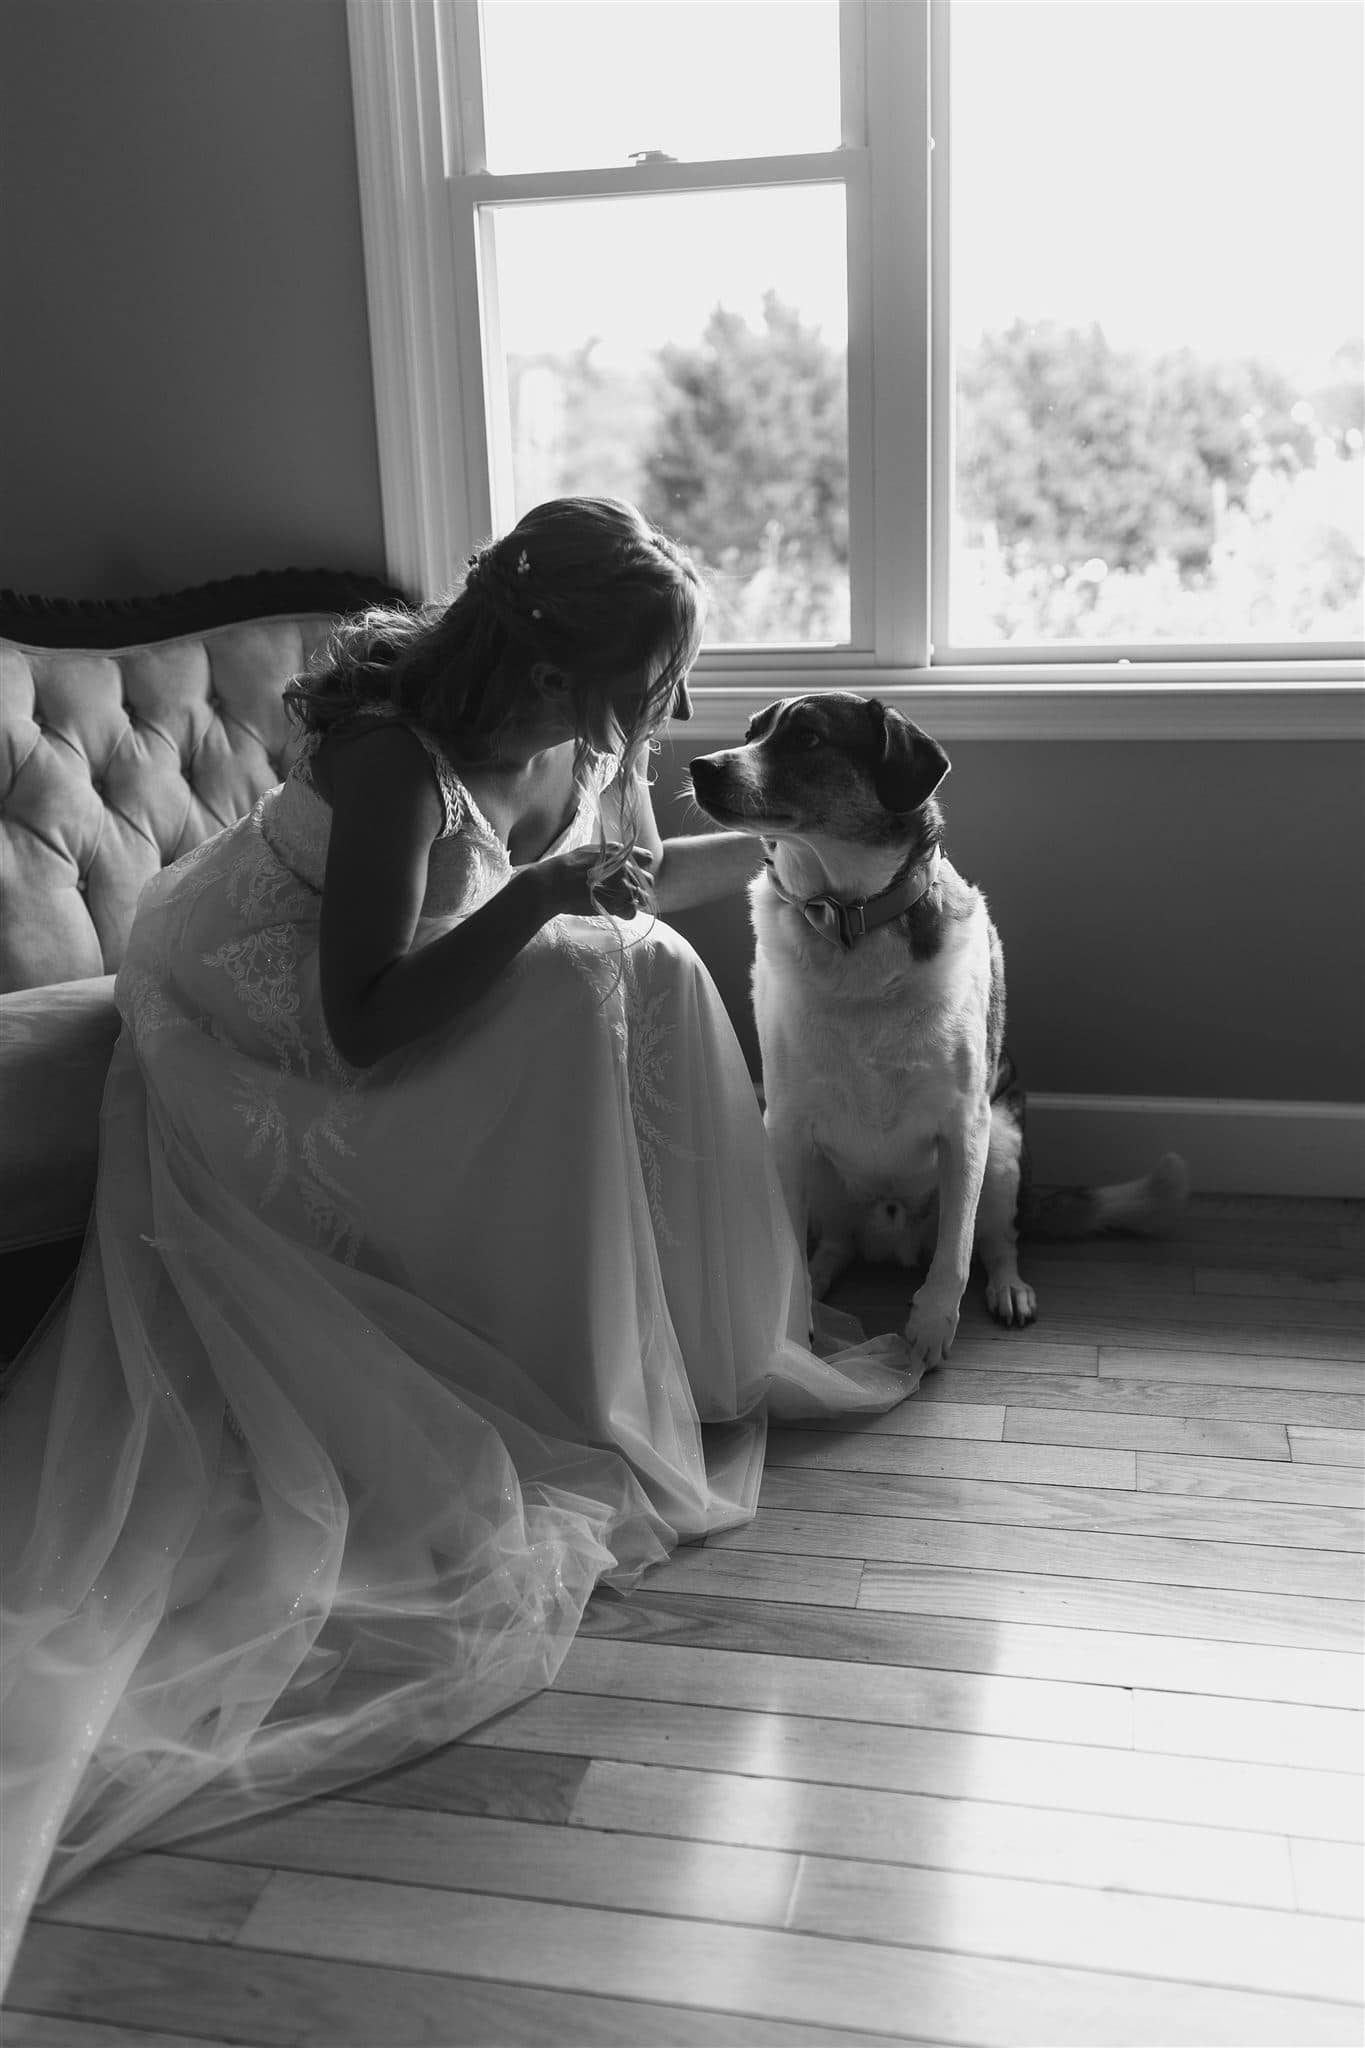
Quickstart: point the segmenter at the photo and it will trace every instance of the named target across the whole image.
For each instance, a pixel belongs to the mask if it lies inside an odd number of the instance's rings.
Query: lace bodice
[[[422,917],[446,920],[469,915],[506,883],[513,871],[508,850],[434,737],[414,725],[410,728],[426,750],[442,799],[444,815],[443,830],[431,850]],[[315,783],[311,766],[321,735],[310,735],[285,782],[261,801],[258,823],[263,836],[277,858],[311,888],[322,889],[331,824],[331,807]],[[590,844],[597,830],[599,798],[619,770],[615,756],[602,752],[593,758],[587,786],[568,825],[541,857]],[[377,706],[373,716],[397,715]]]

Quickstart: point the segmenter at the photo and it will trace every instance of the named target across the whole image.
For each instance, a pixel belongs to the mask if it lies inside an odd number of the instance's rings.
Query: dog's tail
[[[1097,1187],[1030,1190],[1020,1218],[1021,1233],[1027,1237],[1056,1240],[1099,1235],[1110,1231],[1160,1236],[1174,1229],[1187,1203],[1190,1179],[1184,1160],[1176,1153],[1167,1153],[1143,1179]]]

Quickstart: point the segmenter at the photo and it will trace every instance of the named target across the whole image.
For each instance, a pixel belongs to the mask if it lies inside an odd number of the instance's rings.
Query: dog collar
[[[826,894],[802,900],[778,883],[770,856],[764,855],[769,881],[779,895],[800,912],[813,929],[850,951],[857,939],[899,917],[923,897],[936,880],[941,863],[941,851],[936,845],[926,860],[919,863],[871,898],[858,898],[847,902]]]

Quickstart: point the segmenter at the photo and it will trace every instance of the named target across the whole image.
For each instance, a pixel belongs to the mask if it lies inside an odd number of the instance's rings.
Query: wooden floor
[[[1348,1204],[1201,1199],[1180,1242],[1041,1248],[1029,1260],[1042,1318],[1028,1334],[996,1333],[974,1297],[949,1368],[895,1413],[863,1426],[776,1431],[756,1522],[676,1557],[629,1598],[598,1598],[555,1688],[427,1761],[302,1809],[102,1870],[32,1923],[11,1985],[4,2048],[221,2042],[347,2044],[704,2044],[812,2048],[816,2043],[1299,2044],[1362,2041],[1362,1425],[1365,1218]],[[881,1328],[904,1316],[905,1276],[860,1274],[841,1297]]]

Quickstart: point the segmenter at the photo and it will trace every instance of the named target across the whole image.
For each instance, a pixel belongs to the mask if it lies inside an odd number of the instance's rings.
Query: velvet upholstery
[[[305,664],[332,622],[317,616],[243,622],[165,642],[112,651],[53,650],[0,642],[0,872],[4,876],[5,914],[0,935],[0,993],[114,972],[121,961],[138,895],[154,873],[244,814],[286,771],[293,741],[280,694],[285,681]]]
[[[286,772],[298,738],[281,701],[284,684],[306,664],[340,614],[373,603],[404,603],[402,592],[375,579],[317,571],[285,571],[235,579],[164,598],[113,605],[49,602],[0,593],[0,1222],[1,1288],[12,1289],[24,1250],[78,1237],[85,1227],[94,1182],[103,1081],[120,1024],[112,993],[141,889],[159,870],[237,819]]]

